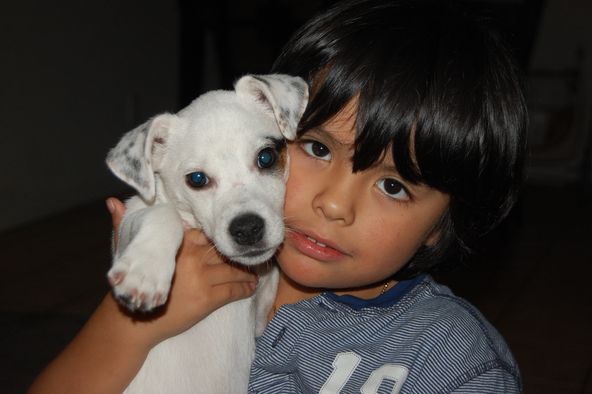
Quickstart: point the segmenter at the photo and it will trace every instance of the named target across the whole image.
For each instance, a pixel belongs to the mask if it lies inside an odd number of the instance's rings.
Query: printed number
[[[394,364],[386,364],[372,372],[369,378],[361,388],[361,393],[366,394],[377,393],[382,381],[386,379],[393,381],[394,383],[391,393],[396,394],[400,392],[403,382],[407,379],[408,370],[406,367]]]
[[[321,389],[319,394],[330,394],[339,393],[346,384],[363,358],[352,352],[338,353],[332,364],[333,371]],[[394,384],[391,393],[396,394],[400,391],[403,383],[406,379],[408,374],[408,369],[404,366],[393,364],[386,364],[372,372],[370,376],[361,389],[361,394],[372,394],[377,393],[380,386],[384,380],[391,380]]]
[[[319,394],[328,394],[339,393],[343,387],[347,382],[357,367],[361,360],[360,356],[352,352],[338,353],[332,364],[333,368],[333,371],[321,389]]]

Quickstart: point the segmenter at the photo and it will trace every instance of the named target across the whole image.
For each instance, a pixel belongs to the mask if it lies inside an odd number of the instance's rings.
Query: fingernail
[[[115,210],[115,206],[112,200],[107,198],[106,203],[107,208],[111,214],[113,214]]]

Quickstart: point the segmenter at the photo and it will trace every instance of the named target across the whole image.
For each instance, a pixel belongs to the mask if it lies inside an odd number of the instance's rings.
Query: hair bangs
[[[390,153],[399,174],[406,180],[413,183],[423,182],[422,172],[415,157],[413,143],[414,139],[413,135],[418,113],[426,92],[428,74],[431,70],[430,51],[417,51],[413,44],[405,42],[406,38],[397,36],[388,40],[375,40],[372,44],[386,49],[381,51],[331,51],[332,57],[326,60],[324,68],[320,70],[309,70],[304,74],[313,75],[309,80],[311,88],[310,102],[301,120],[299,127],[299,135],[309,130],[321,126],[335,116],[352,100],[357,100],[356,133],[352,167],[354,172],[367,169],[384,158],[386,153]],[[392,48],[404,48],[397,51],[388,51]]]

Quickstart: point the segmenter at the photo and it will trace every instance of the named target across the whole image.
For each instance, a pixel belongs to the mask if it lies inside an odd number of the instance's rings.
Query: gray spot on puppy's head
[[[255,75],[252,75],[253,78],[263,83],[268,87],[270,87],[271,86],[269,82],[268,80],[267,82],[267,79],[259,77]]]
[[[284,107],[282,106],[280,109],[281,116],[285,119],[287,120],[288,119],[292,116],[292,111],[290,108]]]
[[[290,84],[293,88],[295,88],[297,92],[300,96],[304,96],[305,94],[305,89],[302,85],[295,81],[291,81]]]

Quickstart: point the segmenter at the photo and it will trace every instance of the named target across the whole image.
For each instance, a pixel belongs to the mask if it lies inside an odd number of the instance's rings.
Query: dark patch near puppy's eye
[[[268,137],[267,139],[272,142],[276,151],[280,152],[284,149],[286,148],[287,144],[285,139],[283,138],[278,138]]]
[[[276,159],[274,164],[273,171],[283,172],[286,166],[287,162],[287,141],[283,138],[266,137],[266,139],[270,141],[273,145],[273,149],[274,149],[277,155]]]

